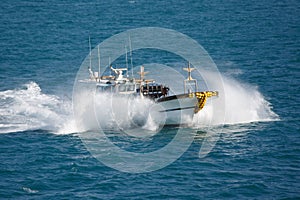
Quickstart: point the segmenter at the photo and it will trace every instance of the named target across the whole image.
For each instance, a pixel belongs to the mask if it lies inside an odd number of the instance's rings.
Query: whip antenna
[[[100,64],[100,54],[99,43],[98,46],[98,77],[100,82],[100,67],[101,69]]]
[[[90,71],[91,69],[91,64],[92,66],[91,61],[91,44],[90,35],[89,38],[89,62],[90,60],[89,65]]]
[[[126,73],[127,78],[128,76],[128,62],[127,49],[126,44],[125,46],[125,52],[126,66],[127,72]]]
[[[131,65],[131,69],[132,79],[134,77],[133,74],[133,63],[132,52],[131,39],[129,34],[129,43],[130,53]]]

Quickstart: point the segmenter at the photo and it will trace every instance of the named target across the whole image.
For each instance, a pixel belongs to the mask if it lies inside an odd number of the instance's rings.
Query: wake
[[[0,91],[0,133],[5,133],[18,132],[30,130],[46,130],[55,133],[70,133],[77,130],[70,126],[70,119],[72,115],[71,101],[62,99],[57,96],[44,94],[38,84],[34,82],[29,82],[22,87],[12,90]]]

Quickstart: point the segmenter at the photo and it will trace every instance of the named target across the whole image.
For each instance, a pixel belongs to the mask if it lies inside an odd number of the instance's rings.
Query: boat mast
[[[150,72],[145,72],[144,70],[144,66],[141,66],[140,68],[140,72],[137,73],[140,74],[140,80],[143,81],[144,81],[145,75],[149,73]]]
[[[90,35],[89,38],[89,65],[88,69],[90,74],[90,78],[93,79],[95,78],[92,70],[91,57],[91,44]]]
[[[89,68],[91,71],[91,44],[90,35],[89,38]]]
[[[126,75],[128,79],[128,62],[127,49],[126,44],[125,47],[125,52],[126,66],[126,70],[127,68]]]
[[[132,78],[134,78],[133,73],[133,63],[132,52],[131,39],[129,34],[129,45],[130,51],[131,65],[131,72]]]
[[[98,77],[100,83],[100,54],[99,43],[98,45]]]
[[[110,72],[110,76],[112,76],[111,70],[112,72],[111,67],[111,60],[109,55],[109,64]]]
[[[195,87],[195,91],[196,93],[198,89],[197,86],[197,80],[193,79],[191,75],[191,72],[196,68],[191,68],[190,66],[190,62],[188,62],[188,68],[184,68],[182,69],[188,72],[188,77],[185,81],[184,79],[184,93],[185,93],[187,88],[187,84],[194,83]],[[191,93],[190,89],[188,89],[188,93]]]

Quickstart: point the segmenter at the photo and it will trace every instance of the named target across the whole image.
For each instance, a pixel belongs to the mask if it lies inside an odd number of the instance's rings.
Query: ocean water
[[[143,0],[121,1],[76,2],[72,1],[1,1],[0,15],[0,199],[183,199],[300,199],[300,138],[299,131],[300,37],[300,5],[298,1],[185,1],[147,1]],[[159,27],[175,30],[192,38],[204,47],[216,64],[224,81],[215,85],[224,87],[224,106],[214,107],[210,104],[194,118],[191,127],[169,127],[159,128],[150,123],[137,131],[142,134],[150,134],[150,137],[129,137],[119,130],[110,130],[105,133],[118,147],[130,152],[145,153],[156,151],[171,142],[179,130],[186,134],[183,141],[193,135],[191,144],[178,159],[162,168],[154,171],[142,173],[130,173],[121,171],[128,166],[119,165],[119,170],[109,167],[94,157],[84,141],[83,135],[96,124],[86,115],[80,130],[73,116],[72,96],[73,86],[77,72],[89,52],[88,38],[91,37],[92,49],[109,37],[127,30],[142,27]],[[178,70],[184,64],[163,53],[152,57],[146,54],[133,54],[135,64],[141,61],[169,64]],[[211,132],[218,133],[211,149],[206,149],[207,137]],[[210,115],[212,109],[218,109],[225,112],[225,119]],[[120,126],[125,129],[129,122],[125,119]],[[154,162],[163,163],[168,158],[162,157]],[[99,116],[102,121],[106,119],[100,112]],[[140,118],[146,118],[144,113],[139,113]],[[100,103],[100,108],[105,110],[105,105]],[[151,137],[154,130],[159,133]],[[169,76],[168,82],[174,80]]]

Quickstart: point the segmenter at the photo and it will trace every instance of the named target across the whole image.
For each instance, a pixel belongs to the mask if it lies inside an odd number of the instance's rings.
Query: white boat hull
[[[195,105],[196,107],[198,101],[197,97],[188,95],[189,94],[183,94],[181,95],[176,95],[163,98],[158,100],[157,102],[159,106],[158,112],[162,113],[164,116],[165,120],[161,120],[160,123],[162,125],[174,125],[187,124],[191,123],[195,112]]]

